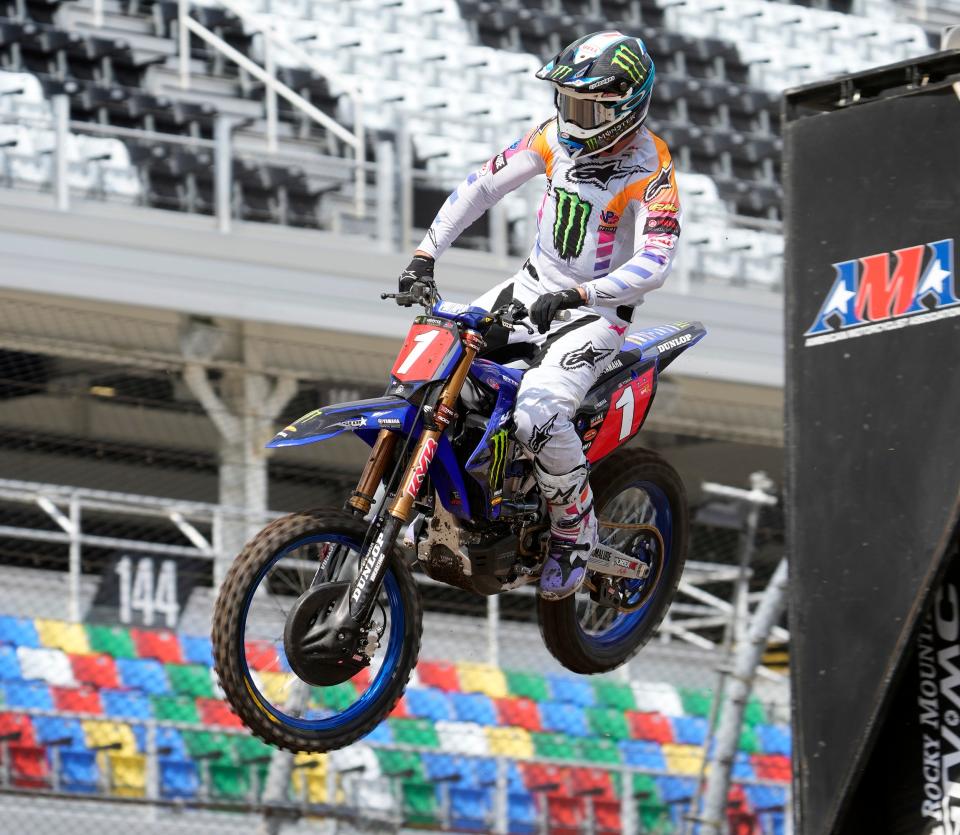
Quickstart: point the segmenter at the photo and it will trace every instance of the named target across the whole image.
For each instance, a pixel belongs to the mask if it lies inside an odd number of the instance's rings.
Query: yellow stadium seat
[[[114,753],[134,755],[136,752],[136,739],[132,729],[127,723],[98,720],[82,720],[82,726],[87,747],[93,749],[115,744],[121,745]]]
[[[499,668],[486,664],[463,662],[457,664],[459,681],[461,686],[461,690],[465,692],[478,692],[483,693],[493,698],[505,697],[509,695],[506,679],[503,672]]]
[[[299,800],[303,799],[306,792],[307,802],[320,804],[328,802],[327,781],[328,755],[324,754],[300,752],[294,756],[294,768],[291,778],[295,798]]]
[[[109,752],[108,758],[111,789],[112,793],[116,795],[130,797],[144,797],[146,788],[146,759],[145,755]]]
[[[283,706],[290,695],[294,690],[292,682],[296,681],[296,676],[291,673],[260,671],[253,674],[255,680],[258,684],[261,692],[266,699],[276,706]]]
[[[693,745],[673,744],[667,743],[662,746],[668,770],[677,774],[692,775],[699,775],[702,765],[704,753],[701,747]]]
[[[59,649],[64,652],[76,655],[89,654],[91,651],[86,632],[82,624],[68,623],[62,621],[43,619],[36,619],[35,624],[41,643],[46,647]]]
[[[486,733],[488,738],[490,754],[494,756],[505,756],[517,759],[528,759],[534,756],[534,748],[532,737],[525,729],[513,727],[486,727]]]

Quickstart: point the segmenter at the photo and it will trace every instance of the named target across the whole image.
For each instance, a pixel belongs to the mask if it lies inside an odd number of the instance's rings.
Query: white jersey
[[[579,286],[586,291],[587,305],[610,321],[631,322],[634,305],[640,304],[647,293],[661,286],[670,271],[681,224],[681,210],[672,159],[665,143],[643,127],[620,153],[571,160],[557,139],[556,118],[539,125],[471,174],[448,196],[419,248],[437,258],[473,221],[508,193],[538,174],[546,174],[547,187],[538,211],[537,238],[528,261],[543,293]]]

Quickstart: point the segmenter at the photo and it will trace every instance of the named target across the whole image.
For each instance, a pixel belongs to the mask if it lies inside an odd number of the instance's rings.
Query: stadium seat
[[[532,762],[520,764],[520,769],[525,787],[532,793],[542,793],[548,796],[567,796],[570,791],[570,770],[554,765]]]
[[[198,698],[196,702],[199,715],[203,725],[209,725],[240,728],[244,727],[242,722],[226,702],[216,699]]]
[[[593,682],[596,704],[600,706],[614,709],[620,711],[632,710],[636,708],[636,703],[633,691],[629,684],[620,683],[603,679],[598,679]]]
[[[95,752],[72,749],[62,749],[59,754],[59,785],[61,789],[68,792],[85,793],[97,793],[100,788],[100,774]]]
[[[0,642],[16,647],[21,646],[31,648],[40,648],[40,640],[33,620],[29,618],[20,618],[3,615],[0,619]]]
[[[529,731],[538,731],[542,730],[538,704],[530,699],[523,697],[506,697],[495,700],[499,724],[521,727]]]
[[[160,796],[169,799],[193,799],[198,795],[200,784],[200,777],[196,763],[187,759],[179,759],[159,758],[158,763]]]
[[[295,676],[291,673],[264,671],[252,671],[252,676],[260,691],[267,700],[276,705],[283,706],[292,691],[292,687],[296,680]],[[335,686],[313,691],[313,695],[325,699],[329,699],[331,703],[328,707],[332,710],[341,710],[340,705],[350,704],[356,697],[348,698],[353,691],[353,686],[349,681]],[[201,678],[198,672],[198,685],[202,686]],[[212,683],[208,680],[208,685],[212,687]]]
[[[767,754],[778,754],[790,757],[791,751],[791,744],[789,728],[773,725],[756,724],[755,728],[762,753]]]
[[[391,727],[394,741],[397,743],[429,748],[440,748],[440,740],[437,727],[430,720],[397,718],[388,720]]]
[[[146,792],[146,757],[140,754],[116,752],[110,751],[106,760],[109,764],[110,786],[113,794],[126,797],[143,797]]]
[[[181,651],[180,643],[175,633],[167,631],[158,631],[134,628],[130,630],[130,635],[139,659],[153,659],[165,663],[180,663],[184,661]]]
[[[459,786],[468,786],[475,783],[475,775],[471,759],[446,753],[424,752],[422,756],[422,762],[426,779],[435,782],[450,781]]]
[[[785,807],[787,800],[787,793],[785,787],[765,785],[764,786],[748,785],[743,788],[750,805],[754,810],[760,811]]]
[[[124,719],[152,719],[151,705],[149,699],[145,694],[134,691],[104,689],[101,694],[104,715],[111,718]]]
[[[669,716],[681,716],[685,714],[684,706],[677,689],[668,683],[660,682],[632,682],[632,687],[638,711],[654,712]]]
[[[440,742],[440,746],[443,751],[452,753],[473,754],[482,756],[492,752],[491,744],[488,738],[488,733],[496,728],[487,728],[473,723],[450,721],[438,721],[435,726]]]
[[[684,745],[673,743],[667,743],[662,746],[663,754],[667,763],[667,770],[678,774],[691,775],[699,775],[703,761],[703,748],[693,745]]]
[[[548,675],[547,679],[553,702],[563,702],[573,705],[584,707],[594,706],[596,699],[594,691],[589,681],[577,679],[567,675]]]
[[[197,665],[188,665],[166,664],[165,669],[171,691],[180,695],[211,698],[214,696],[210,668]]]
[[[162,695],[170,692],[164,665],[159,661],[152,659],[129,659],[121,658],[116,661],[117,669],[122,685],[128,688],[135,689],[150,695]]]
[[[390,777],[401,775],[422,780],[425,776],[420,756],[417,752],[378,748],[374,750],[379,761],[381,773],[385,776]]]
[[[20,667],[15,647],[6,645],[0,646],[0,679],[5,680],[18,680],[23,678]]]
[[[586,822],[585,801],[580,798],[547,796],[548,824],[550,831],[565,835],[571,835],[581,832]]]
[[[155,743],[158,756],[176,760],[185,759],[188,754],[179,729],[163,725],[156,725]],[[243,738],[253,740],[253,736]],[[143,749],[147,751],[147,745]]]
[[[126,754],[135,754],[137,750],[136,736],[130,725],[122,722],[114,722],[102,720],[83,720],[81,723],[87,748],[105,750],[111,746],[117,745],[116,751]]]
[[[455,713],[455,717],[458,721],[471,722],[481,725],[497,725],[497,718],[494,704],[489,696],[481,692],[471,692],[469,693],[451,693],[450,697]],[[461,678],[464,674],[461,669]]]
[[[680,695],[683,706],[683,712],[688,715],[705,717],[709,716],[710,711],[713,699],[713,691],[707,688],[680,688]]]
[[[195,700],[187,696],[150,696],[154,717],[158,720],[172,721],[196,724],[200,722]]]
[[[512,696],[525,697],[537,702],[542,702],[550,699],[550,692],[545,678],[538,674],[507,670],[505,674],[509,691]]]
[[[56,716],[36,716],[32,719],[36,742],[42,745],[48,745],[55,740],[68,748],[81,749],[86,748],[86,740],[80,720],[71,718]],[[63,744],[62,740],[71,740]]]
[[[227,734],[204,731],[183,730],[182,735],[183,741],[189,753],[192,758],[210,758],[212,762],[220,759],[232,763],[235,759],[235,749],[236,737]]]
[[[17,708],[47,710],[54,710],[54,705],[50,689],[45,683],[33,681],[9,681],[3,683],[3,691],[5,695],[5,707],[10,708]]]
[[[576,738],[560,733],[550,733],[544,732],[531,734],[535,753],[537,757],[571,760],[580,759],[580,752],[576,742]]]
[[[116,659],[123,658],[136,658],[136,651],[128,630],[122,627],[99,625],[87,625],[86,632],[91,652],[104,653]]]
[[[508,695],[507,682],[503,673],[500,669],[487,664],[471,663],[464,662],[457,665],[461,692],[472,692],[481,693],[491,698],[499,698]]]
[[[432,783],[412,780],[403,780],[401,784],[402,790],[404,821],[409,826],[435,826],[439,821],[439,814],[440,810],[435,788]]]
[[[545,702],[540,704],[541,721],[544,731],[554,731],[573,736],[584,737],[590,734],[586,713],[584,709],[575,704],[560,702]]]
[[[407,702],[407,708],[411,716],[437,721],[452,720],[454,716],[454,710],[449,698],[443,691],[432,687],[423,687],[421,688],[407,688],[405,695]]]
[[[639,740],[628,740],[620,743],[620,749],[625,763],[653,770],[666,771],[668,767],[661,746],[654,742]]]
[[[595,831],[599,833],[621,833],[623,829],[620,801],[616,800],[594,799],[593,808]]]
[[[539,824],[540,818],[535,799],[530,793],[524,792],[510,791],[507,798],[507,811],[509,832],[519,835],[531,835],[539,831]]]
[[[571,790],[575,793],[596,790],[602,792],[596,797],[610,799],[615,798],[614,785],[610,772],[599,768],[576,767],[571,770],[570,777]]]
[[[188,664],[198,664],[212,668],[214,664],[211,639],[204,636],[197,636],[181,635],[179,639],[182,661]]]
[[[451,824],[452,828],[463,831],[489,832],[493,813],[493,795],[491,789],[463,787],[455,785],[450,788],[449,797],[451,813]]]
[[[20,788],[40,789],[49,787],[51,776],[45,748],[34,746],[14,743],[9,745],[8,750],[10,758],[10,775],[13,786]]]
[[[321,688],[315,688],[313,692],[320,698],[322,705],[334,711],[341,712],[348,708],[358,700],[359,694],[355,685],[350,680],[342,683]],[[274,690],[274,692],[264,692],[268,699],[281,701],[286,696],[282,691]],[[282,679],[284,686],[292,678],[289,674],[277,673]],[[259,677],[263,682],[262,673]],[[268,687],[268,691],[273,689]]]
[[[749,755],[743,752],[736,752],[731,768],[731,774],[734,780],[750,780],[755,779],[756,775],[751,762]]]
[[[101,702],[100,691],[92,687],[84,687],[70,688],[52,687],[51,691],[55,709],[62,712],[98,715],[103,714],[103,707]]]
[[[786,781],[791,780],[791,766],[789,757],[776,754],[755,754],[750,758],[756,775],[760,779]]]
[[[708,731],[707,720],[702,717],[674,717],[671,721],[675,743],[703,746]]]
[[[99,688],[116,688],[120,686],[115,663],[111,656],[104,654],[91,654],[87,655],[73,655],[69,657],[75,680],[79,683],[87,684]]]
[[[0,716],[0,737],[10,737],[6,740],[7,744],[14,742],[26,745],[35,745],[36,741],[34,729],[30,716],[16,713],[2,712]],[[13,736],[19,734],[18,738]]]
[[[91,648],[83,625],[55,620],[37,619],[35,623],[41,644],[49,648],[76,655],[82,655],[90,652]]]
[[[453,664],[448,663],[419,661],[416,670],[421,685],[433,687],[445,691],[460,691],[460,685],[457,667]]]
[[[393,736],[387,719],[380,722],[365,738],[365,740],[374,743],[388,745],[393,742]]]
[[[277,672],[283,672],[285,668],[278,651],[277,645],[269,641],[260,640],[256,641],[246,641],[245,646],[247,665],[254,670],[263,670]]]
[[[589,737],[579,741],[578,747],[581,757],[588,762],[599,764],[603,763],[618,764],[622,762],[622,755],[617,743],[611,739],[600,737]]]
[[[209,765],[209,791],[212,798],[239,801],[249,799],[251,791],[251,770],[249,766],[240,766],[220,760],[214,760]],[[302,776],[303,771],[294,771],[294,777],[295,781],[298,775]],[[311,796],[311,802],[324,802],[315,800]]]
[[[628,721],[622,709],[600,707],[586,708],[590,730],[594,735],[619,740],[631,738],[632,735]]]
[[[755,728],[745,725],[742,729],[739,739],[738,746],[739,750],[751,754],[759,753],[761,749],[757,733]]]
[[[53,685],[72,687],[76,685],[69,657],[60,649],[19,647],[16,652],[24,680],[41,680]]]
[[[488,745],[489,754],[496,756],[504,756],[516,759],[528,759],[534,756],[534,745],[532,735],[527,731],[521,728],[503,727],[489,727],[485,729]],[[453,750],[445,743],[443,747],[447,750]]]

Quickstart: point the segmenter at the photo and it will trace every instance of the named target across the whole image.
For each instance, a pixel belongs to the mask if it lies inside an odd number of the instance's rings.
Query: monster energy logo
[[[617,46],[617,48],[611,61],[611,64],[624,70],[634,82],[641,83],[644,79],[646,72],[640,59],[634,52],[624,45]]]
[[[497,498],[502,492],[502,485],[505,468],[507,441],[507,430],[501,428],[490,439],[493,447],[492,458],[488,477],[488,481],[493,498]]]
[[[550,78],[559,80],[565,78],[572,71],[571,67],[564,65],[559,65],[547,76]]]
[[[590,203],[581,199],[579,195],[556,187],[556,217],[553,232],[555,249],[560,258],[568,259],[579,256],[583,248],[586,236],[588,219],[591,213],[592,207]]]

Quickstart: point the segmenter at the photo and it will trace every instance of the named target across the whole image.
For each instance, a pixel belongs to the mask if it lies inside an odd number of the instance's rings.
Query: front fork
[[[363,624],[369,620],[387,567],[386,558],[402,527],[408,522],[413,504],[421,489],[438,447],[440,437],[455,417],[454,408],[474,359],[484,343],[479,332],[468,330],[461,335],[465,351],[452,374],[443,387],[433,410],[424,410],[423,428],[411,455],[389,508],[378,512],[370,526],[379,529],[375,537],[369,540],[361,557],[358,575],[350,590],[350,613],[356,623]],[[381,430],[356,490],[347,503],[357,511],[366,512],[370,509],[373,493],[383,477],[398,436],[389,430]]]

